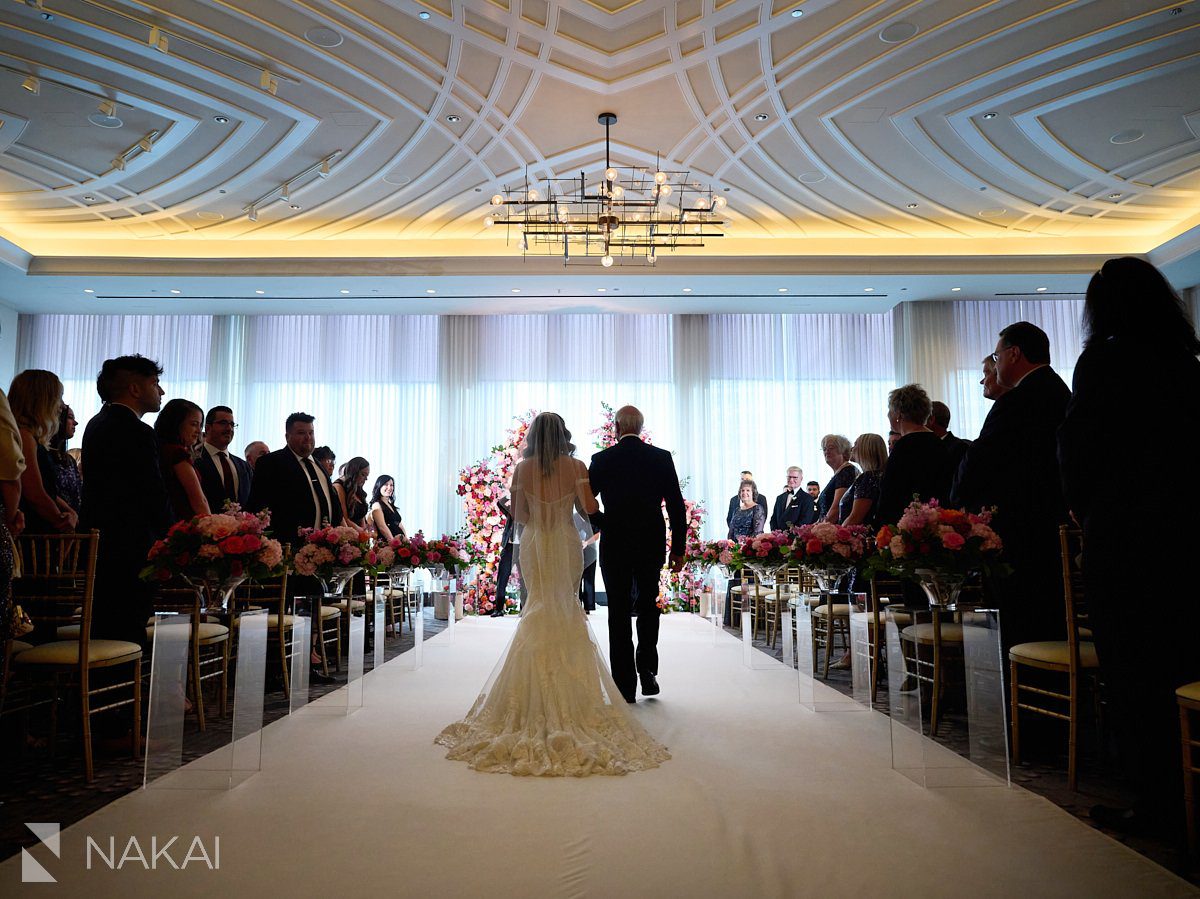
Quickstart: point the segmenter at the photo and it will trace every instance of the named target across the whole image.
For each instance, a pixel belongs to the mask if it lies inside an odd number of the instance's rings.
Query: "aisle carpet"
[[[366,676],[365,707],[346,718],[303,712],[272,724],[265,731],[262,773],[229,792],[158,789],[130,794],[62,832],[58,859],[43,845],[31,853],[59,883],[79,896],[126,896],[148,890],[171,895],[593,897],[1020,895],[1154,896],[1194,894],[1193,887],[1032,794],[1015,787],[924,789],[891,770],[887,719],[873,712],[811,712],[798,705],[794,671],[762,657],[756,670],[743,668],[740,644],[722,631],[715,647],[709,624],[691,615],[670,615],[662,619],[660,698],[636,704],[638,718],[671,749],[674,758],[659,769],[619,778],[532,779],[480,774],[445,759],[432,737],[469,707],[517,622],[513,619],[472,618],[425,643],[423,668],[413,671],[411,651]],[[151,838],[161,844],[179,835],[170,854],[178,865],[197,835],[210,855],[219,836],[219,871],[195,860],[179,871],[162,858],[151,872],[134,858],[112,871],[94,854],[87,870],[87,837],[107,849],[112,836],[119,854],[135,836],[149,863]],[[0,864],[0,891],[20,889],[21,857]],[[602,645],[607,641],[603,611],[591,616]]]

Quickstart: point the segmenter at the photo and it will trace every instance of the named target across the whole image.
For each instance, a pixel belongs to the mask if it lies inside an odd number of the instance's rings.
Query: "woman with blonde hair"
[[[874,521],[874,512],[880,491],[880,484],[887,461],[887,451],[883,438],[876,433],[864,433],[857,438],[850,453],[850,460],[861,468],[861,472],[840,500],[839,515],[841,525],[872,525]]]
[[[21,508],[26,518],[26,531],[32,533],[67,532],[74,530],[78,523],[78,514],[58,495],[56,467],[49,449],[50,440],[58,431],[64,387],[58,377],[51,371],[32,369],[19,373],[11,383],[8,398],[20,434],[22,449],[27,465],[21,476]]]

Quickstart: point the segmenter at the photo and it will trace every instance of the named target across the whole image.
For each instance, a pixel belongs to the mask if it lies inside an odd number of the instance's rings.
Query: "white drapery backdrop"
[[[231,406],[239,423],[235,450],[258,438],[279,449],[287,413],[304,410],[316,416],[317,441],[335,449],[339,465],[357,454],[370,460],[372,473],[395,476],[397,505],[411,531],[452,532],[463,522],[456,473],[501,441],[514,416],[531,409],[552,409],[564,415],[584,462],[593,454],[591,430],[601,423],[601,403],[639,405],[655,443],[674,451],[679,477],[691,479],[684,495],[705,502],[710,514],[706,537],[725,536],[724,512],[743,468],[753,470],[761,490],[772,499],[782,488],[786,466],[802,465],[806,480],[827,480],[818,444],[825,433],[886,435],[886,393],[896,385],[915,379],[952,408],[954,432],[972,438],[988,411],[977,384],[981,362],[1004,325],[1026,318],[1050,334],[1054,365],[1068,382],[1080,347],[1080,301],[910,303],[884,314],[419,316],[415,315],[275,316],[105,316],[47,315],[21,316],[18,369],[45,368],[59,373],[80,423],[80,432],[99,407],[93,380],[104,358],[138,351],[163,363],[166,395],[187,397],[206,409],[219,403]]]

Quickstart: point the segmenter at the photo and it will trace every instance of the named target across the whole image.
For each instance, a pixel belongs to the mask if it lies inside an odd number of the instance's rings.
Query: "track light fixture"
[[[330,173],[330,163],[328,159],[322,161],[319,171],[318,169],[318,176],[323,179],[329,177]]]
[[[264,207],[277,200],[281,200],[288,203],[294,209],[299,209],[301,205],[292,203],[292,188],[294,184],[302,183],[311,176],[315,174],[318,178],[324,179],[330,174],[333,161],[343,152],[339,149],[331,153],[313,165],[294,175],[272,190],[247,204],[244,209],[250,221],[257,221],[257,213],[260,208]]]
[[[167,53],[169,49],[169,43],[167,35],[163,34],[161,30],[158,26],[151,26],[147,41],[148,45],[155,48],[160,52]]]
[[[126,160],[123,155],[119,155],[112,160],[112,167],[118,171],[124,171],[126,167]]]
[[[248,212],[248,218],[250,222],[258,222],[258,212],[256,206],[250,205]]]
[[[261,71],[260,80],[260,88],[266,91],[273,96],[277,95],[278,79],[269,71],[265,69]]]
[[[21,86],[24,90],[38,96],[40,92],[40,82],[37,77],[30,75],[24,79]]]

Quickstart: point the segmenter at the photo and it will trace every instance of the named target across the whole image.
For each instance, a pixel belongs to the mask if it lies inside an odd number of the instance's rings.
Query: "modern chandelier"
[[[519,239],[523,256],[562,256],[565,265],[574,259],[599,257],[601,264],[655,264],[658,251],[703,247],[707,238],[723,237],[725,198],[691,180],[691,172],[663,170],[657,163],[653,171],[636,167],[611,165],[609,146],[609,128],[618,121],[615,113],[601,112],[597,120],[605,129],[605,169],[599,182],[589,186],[585,172],[574,178],[546,178],[540,189],[529,184],[528,175],[522,188],[494,195],[490,202],[493,211],[483,220],[486,227],[505,226],[510,244]]]

